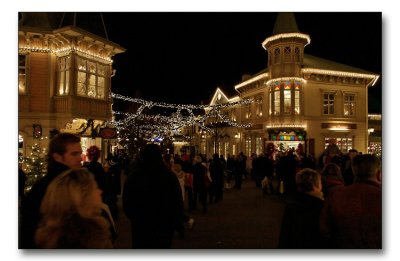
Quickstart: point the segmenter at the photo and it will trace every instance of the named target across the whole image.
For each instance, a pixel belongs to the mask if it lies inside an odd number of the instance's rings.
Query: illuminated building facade
[[[92,145],[96,145],[103,150],[105,148],[100,133],[106,122],[112,119],[111,77],[113,76],[112,57],[116,54],[125,52],[124,48],[100,36],[93,34],[75,26],[68,26],[57,28],[52,25],[49,13],[20,13],[18,33],[18,125],[20,145],[19,153],[26,156],[29,151],[29,146],[34,143],[33,137],[47,137],[54,131],[75,133],[82,137],[82,144],[83,150]]]
[[[306,46],[311,43],[310,36],[299,32],[293,13],[280,13],[277,18],[272,36],[268,37],[261,43],[268,55],[267,68],[253,75],[245,75],[240,83],[234,86],[238,95],[229,99],[219,87],[215,92],[210,104],[226,103],[230,101],[250,98],[254,100],[250,105],[233,107],[224,111],[225,115],[241,123],[252,123],[250,128],[238,128],[232,127],[220,128],[220,133],[213,139],[203,134],[198,135],[202,138],[199,144],[200,152],[210,155],[215,152],[225,155],[230,154],[237,154],[242,151],[245,155],[261,154],[268,143],[274,143],[278,149],[296,148],[300,142],[308,155],[312,154],[317,157],[324,151],[330,140],[334,139],[343,153],[353,148],[364,153],[368,153],[368,88],[376,83],[380,76],[363,70],[306,54],[304,52]]]

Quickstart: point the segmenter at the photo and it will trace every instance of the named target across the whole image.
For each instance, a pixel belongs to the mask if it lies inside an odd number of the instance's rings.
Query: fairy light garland
[[[212,117],[231,126],[238,127],[242,127],[246,128],[251,126],[251,123],[241,124],[231,120],[221,113],[221,109],[233,106],[250,104],[253,100],[249,99],[221,104],[208,105],[178,104],[170,104],[162,102],[156,102],[135,98],[128,97],[118,94],[112,93],[112,98],[130,102],[136,103],[141,105],[135,113],[113,111],[113,115],[119,115],[124,118],[120,120],[112,120],[111,124],[115,126],[120,133],[120,139],[124,139],[129,140],[127,136],[123,134],[135,130],[139,136],[151,137],[155,136],[162,137],[168,136],[172,132],[177,131],[182,128],[194,125],[207,132],[212,132],[213,130],[206,126],[207,119]],[[153,107],[167,108],[177,110],[168,116],[164,116],[159,114],[152,115],[142,113],[146,108],[150,109]],[[195,115],[193,110],[203,109],[208,112],[204,115]],[[188,112],[189,116],[183,116],[181,112],[185,110]],[[142,124],[147,121],[152,123],[150,124]]]

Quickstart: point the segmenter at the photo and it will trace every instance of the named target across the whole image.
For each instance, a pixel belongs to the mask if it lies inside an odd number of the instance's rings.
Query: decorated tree
[[[42,137],[34,139],[35,143],[31,147],[31,152],[29,156],[23,158],[23,170],[26,176],[25,187],[24,192],[26,193],[31,190],[32,186],[41,178],[46,175],[47,169],[47,157],[46,159],[47,152],[47,148],[42,146],[42,144],[46,138]]]

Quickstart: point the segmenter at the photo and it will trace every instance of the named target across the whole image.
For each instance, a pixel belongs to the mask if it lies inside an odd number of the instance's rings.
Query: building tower
[[[268,52],[268,65],[269,81],[267,82],[269,99],[270,122],[270,125],[283,124],[301,124],[303,112],[301,109],[301,104],[303,88],[302,66],[304,57],[304,47],[310,43],[310,37],[306,34],[300,33],[297,26],[293,13],[279,13],[274,27],[272,36],[265,39],[262,45]]]

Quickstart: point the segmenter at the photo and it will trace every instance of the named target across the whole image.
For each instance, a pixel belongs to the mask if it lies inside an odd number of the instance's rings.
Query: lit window
[[[65,56],[63,57],[59,57],[58,60],[58,66],[57,70],[58,76],[58,90],[57,94],[60,95],[68,95],[69,93],[69,87],[70,69],[71,61],[70,56]]]
[[[77,85],[77,94],[80,96],[85,96],[93,98],[101,99],[105,99],[106,80],[107,72],[107,65],[105,65],[98,63],[86,60],[81,57],[77,57],[77,66],[78,70]]]
[[[323,114],[326,115],[333,115],[334,113],[334,96],[336,96],[332,93],[324,93],[323,108]]]
[[[330,143],[330,141],[335,140],[336,142],[336,144],[342,153],[346,153],[349,151],[347,150],[353,149],[353,139],[351,138],[340,138],[326,137],[325,140],[325,150]]]
[[[300,89],[301,83],[296,81],[295,82],[295,90],[294,88],[295,100],[294,111],[295,115],[299,115],[300,113]]]
[[[256,145],[255,143],[256,149],[256,155],[261,155],[263,153],[263,149],[262,138],[260,137],[256,137],[255,139]]]
[[[257,97],[256,100],[256,116],[258,117],[262,117],[262,99],[261,97]]]
[[[26,55],[20,55],[22,54],[18,55],[18,93],[21,94],[25,94],[26,92]]]
[[[275,83],[274,92],[274,115],[280,115],[280,88],[279,83]]]
[[[251,117],[251,104],[249,104],[248,106],[247,104],[246,111],[246,116],[245,114],[246,119],[250,119]]]
[[[288,81],[287,80],[284,84],[284,114],[289,115],[287,114],[291,114],[291,83]]]
[[[272,103],[273,105],[272,98],[272,93],[270,90],[269,95],[269,115],[272,115]]]
[[[245,142],[245,154],[247,155],[251,155],[251,145],[252,147],[251,142],[251,137],[246,137]]]
[[[231,119],[232,121],[236,121],[236,111],[237,110],[233,109],[231,111]]]
[[[345,94],[344,97],[344,115],[347,116],[354,116],[355,114],[355,95],[353,94]]]

